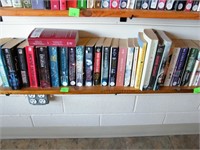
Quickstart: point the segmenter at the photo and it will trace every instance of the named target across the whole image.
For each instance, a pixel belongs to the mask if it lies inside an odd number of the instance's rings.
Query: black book
[[[28,44],[28,41],[26,40],[20,44],[17,48],[18,59],[19,63],[20,70],[22,81],[23,88],[24,87],[29,87],[30,84],[29,83],[28,71],[26,57],[25,48]]]
[[[4,57],[6,65],[8,69],[8,77],[9,83],[11,87],[13,90],[17,90],[22,88],[22,81],[20,71],[18,56],[17,51],[16,49],[19,44],[23,41],[24,41],[24,39],[18,38],[14,38],[5,44],[2,48],[3,57]]]
[[[44,5],[46,9],[51,9],[51,5],[50,0],[44,0]]]
[[[185,9],[186,1],[187,0],[176,0],[175,4],[174,5],[174,10],[179,11],[183,11]]]
[[[68,54],[69,58],[69,85],[73,86],[76,85],[76,47],[68,47],[69,56]]]

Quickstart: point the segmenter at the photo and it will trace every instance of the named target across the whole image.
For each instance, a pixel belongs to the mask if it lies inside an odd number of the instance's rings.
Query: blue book
[[[50,69],[51,81],[52,87],[59,87],[60,85],[59,76],[58,61],[58,52],[57,47],[51,46],[48,47],[49,51],[50,65]]]
[[[31,0],[32,9],[45,9],[44,0]]]
[[[68,82],[69,78],[68,73],[68,51],[67,47],[59,47],[60,57],[60,81],[62,86],[68,86]]]

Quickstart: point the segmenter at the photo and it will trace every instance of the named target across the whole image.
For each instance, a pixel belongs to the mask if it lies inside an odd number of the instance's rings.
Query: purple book
[[[45,9],[44,2],[44,0],[31,0],[32,8],[33,9]]]

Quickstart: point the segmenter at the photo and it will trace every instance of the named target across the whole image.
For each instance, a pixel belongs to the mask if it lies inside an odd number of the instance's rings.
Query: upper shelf
[[[136,10],[128,9],[86,9],[80,11],[80,17],[119,17],[138,18],[150,18],[169,19],[181,19],[196,20],[200,20],[200,14],[199,12],[195,12],[175,11],[171,11],[151,10],[140,10],[134,9]],[[68,16],[68,10],[41,10],[21,8],[5,8],[1,7],[0,10],[0,16],[50,16],[54,17],[63,16]]]

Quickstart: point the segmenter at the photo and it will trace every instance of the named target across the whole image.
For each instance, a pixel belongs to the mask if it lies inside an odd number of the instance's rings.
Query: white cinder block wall
[[[200,113],[200,94],[185,94],[144,94],[138,95],[132,94],[110,95],[55,95],[48,105],[40,106],[34,106],[29,104],[26,95],[22,95],[0,96],[0,138],[12,138],[63,137],[100,137],[123,136],[159,135],[168,134],[176,134],[199,133]],[[44,18],[30,17],[4,17],[1,26],[0,38],[9,36],[16,37],[27,37],[31,30],[35,27],[47,27],[64,28],[79,29],[82,36],[104,36],[125,38],[130,37],[137,37],[137,33],[145,28],[152,28],[164,30],[168,32],[173,37],[196,39],[200,39],[200,35],[195,33],[200,31],[200,21],[172,20],[140,19],[128,20],[128,23],[120,23],[118,18],[96,18],[96,21],[92,18],[56,18],[48,17]]]

